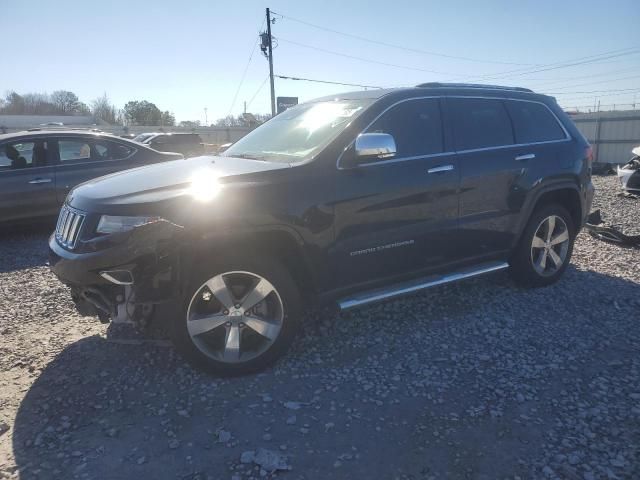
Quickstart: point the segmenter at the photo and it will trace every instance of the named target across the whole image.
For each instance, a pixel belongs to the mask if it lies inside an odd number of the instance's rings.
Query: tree
[[[52,93],[50,97],[50,101],[60,113],[64,114],[77,113],[80,109],[78,108],[80,103],[78,98],[76,94],[72,92],[68,91],[61,90],[57,90]]]
[[[239,126],[243,125],[243,121],[241,116],[235,117],[232,115],[227,115],[227,116],[223,118],[216,121],[216,126],[225,126],[223,127]]]
[[[86,115],[91,115],[91,110],[88,105],[87,105],[83,102],[77,101],[72,108],[72,112],[73,114]]]
[[[117,112],[118,114],[116,107],[112,104],[110,102],[106,92],[102,96],[97,98],[92,101],[91,107],[91,111],[94,117],[103,121],[110,124],[118,124]]]
[[[229,115],[225,117],[217,120],[215,123],[216,126],[228,127],[239,126],[255,126],[256,124],[248,120],[249,117],[246,117],[242,115],[235,117],[233,115]],[[253,116],[257,121],[258,125],[266,121],[272,117],[268,114],[254,114]]]
[[[171,113],[168,111],[164,111],[163,113],[162,111],[160,123],[163,126],[174,126],[175,124],[175,116]]]
[[[2,113],[9,114],[24,114],[24,101],[23,97],[14,91],[11,91],[6,94],[4,105]]]
[[[143,99],[142,101],[130,101],[125,104],[124,109],[124,115],[128,123],[140,125],[155,126],[159,125],[163,114],[156,105]]]
[[[199,127],[200,125],[200,121],[198,120],[194,120],[196,121],[181,121],[179,125],[180,127],[191,128]]]

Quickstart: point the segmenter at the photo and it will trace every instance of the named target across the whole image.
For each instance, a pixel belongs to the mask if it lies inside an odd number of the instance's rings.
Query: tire
[[[212,262],[193,275],[180,310],[180,315],[173,324],[171,338],[177,350],[195,367],[220,376],[233,376],[258,372],[271,365],[288,350],[299,327],[301,311],[301,301],[299,292],[289,272],[279,263],[270,259],[246,257]],[[266,293],[266,297],[254,305],[256,300]]]
[[[571,215],[564,207],[558,204],[547,204],[539,207],[533,212],[518,244],[511,256],[509,270],[512,277],[519,285],[526,287],[543,287],[554,283],[562,276],[570,261],[576,234]],[[549,232],[549,226],[554,227],[550,236]],[[558,257],[561,261],[561,265],[557,265]]]

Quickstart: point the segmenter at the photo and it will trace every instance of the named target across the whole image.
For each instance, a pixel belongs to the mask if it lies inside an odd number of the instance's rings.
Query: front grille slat
[[[72,245],[75,245],[76,238],[78,233],[78,226],[82,218],[80,215],[76,215],[71,226],[69,235],[68,240]]]
[[[66,205],[62,207],[56,229],[55,235],[58,242],[64,247],[70,249],[74,249],[78,240],[85,216],[84,214],[74,210]]]
[[[66,219],[63,230],[63,238],[67,243],[68,239],[68,233],[74,218],[75,218],[75,214],[73,212],[69,212],[69,214]]]

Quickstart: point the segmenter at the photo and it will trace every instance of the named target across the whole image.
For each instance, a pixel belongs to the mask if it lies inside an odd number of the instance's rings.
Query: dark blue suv
[[[589,211],[594,191],[591,181],[591,148],[553,98],[520,88],[431,83],[409,88],[346,93],[301,104],[282,113],[241,139],[221,156],[206,156],[136,169],[85,183],[69,193],[50,243],[52,269],[71,289],[79,309],[103,319],[147,324],[163,305],[178,308],[169,323],[175,345],[195,364],[223,375],[257,371],[275,360],[289,346],[305,305],[330,302],[347,309],[508,267],[517,283],[530,286],[546,286],[559,279],[569,263],[575,238]]]

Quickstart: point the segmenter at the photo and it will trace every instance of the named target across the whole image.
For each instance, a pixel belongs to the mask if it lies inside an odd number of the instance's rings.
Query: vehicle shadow
[[[48,251],[47,242],[49,236],[55,228],[55,222],[40,222],[34,224],[22,226],[6,226],[0,227],[0,273],[3,273],[46,265],[48,260]]]
[[[319,337],[306,334],[278,366],[259,375],[227,379],[216,378],[193,370],[172,349],[150,343],[126,345],[96,335],[85,338],[68,346],[46,366],[22,399],[12,429],[13,451],[20,478],[82,478],[128,479],[137,476],[145,478],[224,478],[231,476],[229,464],[238,462],[240,452],[262,442],[264,427],[275,423],[272,432],[285,425],[287,417],[293,413],[276,404],[267,412],[266,393],[279,391],[278,400],[296,398],[299,391],[312,392],[325,389],[320,379],[327,369],[356,361],[346,344],[332,351],[344,351],[344,356],[333,354],[329,360],[319,364],[316,359],[342,339],[329,335]],[[596,327],[604,332],[607,325],[596,313],[589,317],[590,305],[613,300],[613,291],[623,314],[628,310],[624,300],[637,297],[638,283],[572,267],[561,282],[552,287],[530,291],[518,289],[502,274],[456,285],[386,304],[384,311],[410,301],[414,312],[421,303],[430,304],[426,329],[447,328],[433,318],[446,317],[448,322],[471,321],[469,311],[475,308],[488,312],[496,290],[507,289],[524,305],[539,303],[554,289],[581,290],[585,296],[571,300],[582,304],[574,318],[544,324],[542,331],[554,328]],[[362,435],[355,431],[344,439],[362,451],[363,459],[394,458],[393,465],[381,465],[380,478],[392,476],[392,468],[404,468],[407,473],[420,466],[407,452],[376,436]],[[339,322],[379,321],[381,329],[410,329],[406,325],[390,326],[371,307],[358,313],[336,314],[329,319],[328,329],[339,328]],[[409,422],[438,408],[431,402],[406,399],[406,406],[395,409],[396,420]],[[338,391],[324,393],[337,402],[349,405],[358,386],[347,381]],[[518,468],[517,459],[502,451],[495,459],[484,458],[488,470],[496,465]],[[232,431],[237,442],[234,450],[218,442],[218,430],[223,427]],[[466,401],[467,392],[457,393],[454,386],[442,395],[449,395],[451,402]],[[608,360],[594,355],[588,362],[597,371],[600,363]],[[549,389],[566,387],[563,378],[552,379]],[[322,433],[299,441],[312,443],[325,441]],[[359,475],[345,466],[340,478]],[[423,355],[431,355],[429,342],[425,342]],[[327,452],[336,439],[327,435]],[[307,478],[327,478],[310,474],[298,469]],[[398,373],[390,366],[387,381]],[[363,407],[363,415],[379,416]],[[541,335],[531,341],[544,342],[547,336]],[[248,411],[259,413],[253,418],[245,418]],[[440,360],[433,358],[431,362],[436,369]],[[306,451],[300,444],[299,456],[304,456]],[[353,327],[362,336],[366,331]],[[523,447],[534,452],[535,446]]]

